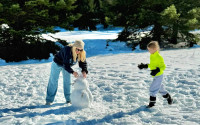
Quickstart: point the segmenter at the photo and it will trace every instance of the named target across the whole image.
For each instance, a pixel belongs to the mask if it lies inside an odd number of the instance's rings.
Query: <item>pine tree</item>
[[[191,0],[181,0],[176,1],[174,0],[172,5],[165,9],[161,15],[163,16],[163,24],[168,28],[165,30],[169,31],[165,33],[167,33],[171,31],[171,36],[170,42],[174,44],[176,44],[178,40],[181,41],[196,42],[197,40],[194,34],[191,34],[189,31],[200,28],[200,7],[200,3],[199,1]]]
[[[133,0],[111,0],[107,2],[109,11],[106,11],[106,20],[110,23],[116,26],[121,26],[125,28],[119,35],[117,40],[132,42],[133,43],[133,47],[140,43],[142,49],[146,49],[146,45],[152,40],[157,40],[160,44],[162,48],[166,42],[175,44],[179,41],[196,42],[197,40],[195,35],[190,33],[190,31],[195,29],[199,29],[199,20],[200,22],[199,15],[199,10],[200,2],[193,0],[145,0],[141,1]],[[150,31],[144,35],[143,31]]]
[[[5,59],[7,62],[12,61],[19,61],[28,59],[32,58],[37,59],[49,58],[49,53],[55,53],[56,51],[55,45],[51,42],[47,40],[42,39],[41,36],[42,33],[46,33],[48,32],[55,33],[54,29],[53,31],[54,26],[59,26],[68,29],[72,29],[71,24],[78,17],[71,12],[75,9],[75,6],[72,6],[75,1],[76,0],[19,0],[11,1],[13,0],[1,0],[0,5],[0,24],[7,24],[9,28],[3,28],[5,29],[0,28],[0,58]]]
[[[102,1],[100,0],[77,0],[74,5],[78,6],[77,7],[77,9],[75,9],[74,13],[76,13],[80,15],[80,18],[74,22],[74,26],[79,28],[81,30],[96,30],[96,25],[99,24],[103,24],[104,26],[108,25],[105,23],[105,18],[104,11],[102,5]]]

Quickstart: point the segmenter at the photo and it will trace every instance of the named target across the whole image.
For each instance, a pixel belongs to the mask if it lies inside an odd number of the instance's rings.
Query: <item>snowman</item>
[[[90,107],[93,99],[92,95],[88,87],[88,81],[84,78],[80,76],[75,80],[74,87],[74,88],[71,95],[71,99],[72,105],[76,107],[83,108]]]

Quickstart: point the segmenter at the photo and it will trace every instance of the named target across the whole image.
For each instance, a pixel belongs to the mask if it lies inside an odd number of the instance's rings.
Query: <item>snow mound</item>
[[[71,95],[72,106],[73,105],[75,107],[83,108],[90,107],[90,106],[92,102],[93,98],[88,86],[88,82],[85,78],[81,77],[78,77],[75,81],[74,85],[74,89]]]

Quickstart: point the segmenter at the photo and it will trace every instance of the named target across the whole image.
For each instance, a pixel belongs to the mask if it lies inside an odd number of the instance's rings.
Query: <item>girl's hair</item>
[[[147,46],[147,48],[150,48],[157,49],[157,51],[160,51],[160,47],[158,42],[156,41],[151,41]]]
[[[69,44],[68,46],[72,47],[72,53],[74,62],[76,62],[77,57],[78,55],[78,61],[80,61],[84,62],[86,59],[86,53],[83,49],[83,51],[80,51],[80,52],[77,56],[76,51],[76,47],[71,46],[74,44]]]

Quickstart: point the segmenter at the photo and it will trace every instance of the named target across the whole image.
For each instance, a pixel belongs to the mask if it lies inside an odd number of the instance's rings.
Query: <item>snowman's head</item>
[[[88,88],[88,83],[86,79],[82,77],[79,77],[75,80],[74,89],[78,89],[83,90]]]

